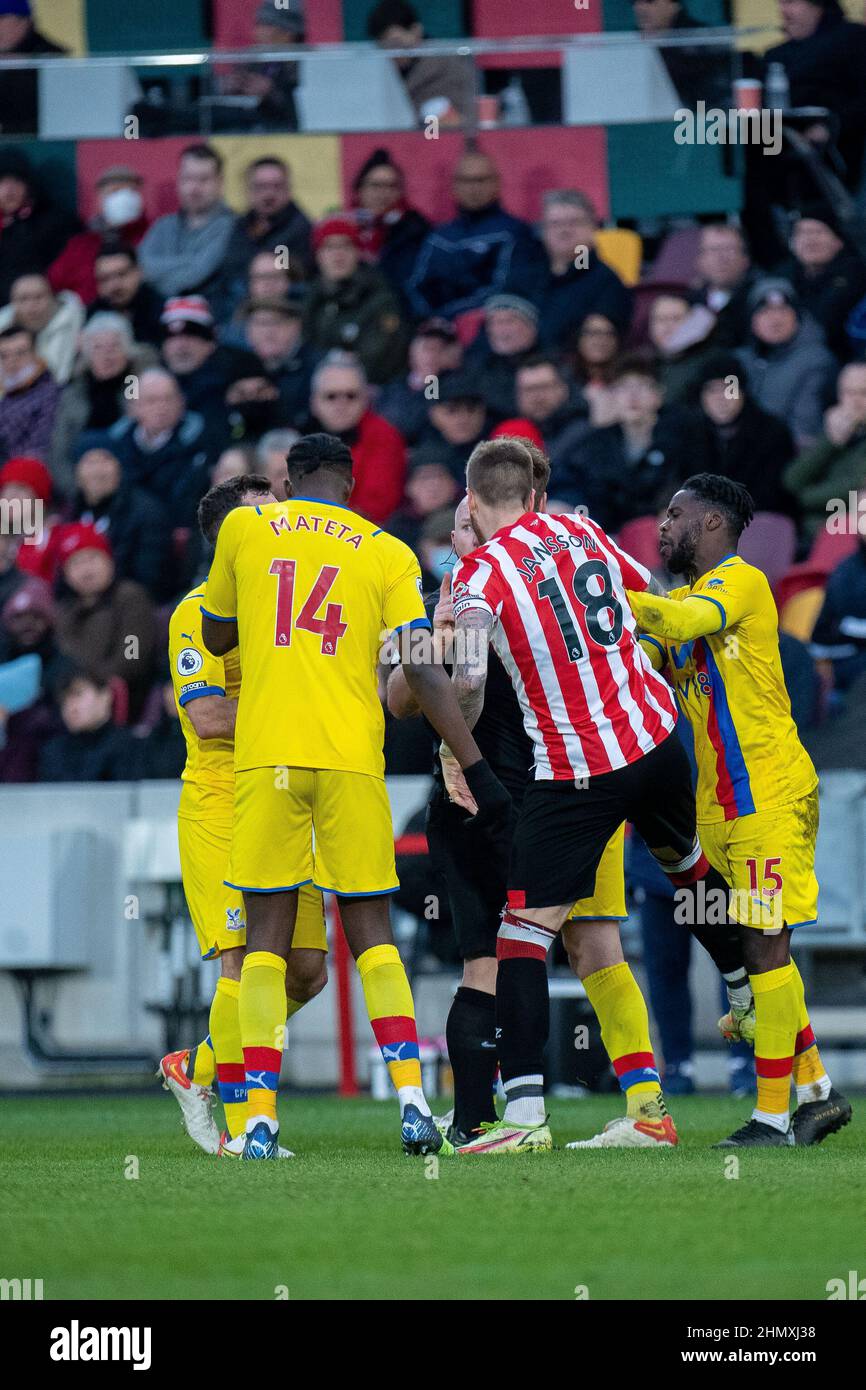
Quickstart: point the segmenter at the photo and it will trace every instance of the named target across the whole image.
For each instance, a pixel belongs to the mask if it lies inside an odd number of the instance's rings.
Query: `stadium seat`
[[[129,718],[129,690],[126,682],[120,676],[113,676],[110,681],[110,685],[112,696],[112,716],[114,724],[121,726],[127,725]]]
[[[692,281],[695,271],[695,265],[700,239],[700,227],[679,228],[669,233],[664,239],[650,269],[643,275],[643,283],[680,282],[687,285]]]
[[[621,549],[648,568],[653,569],[658,568],[660,561],[658,547],[659,532],[657,517],[649,515],[637,518],[625,524],[620,531],[617,539]]]
[[[812,568],[822,570],[826,574],[831,573],[839,564],[856,550],[858,536],[852,532],[832,533],[822,526],[816,535],[809,556],[809,563]]]
[[[739,551],[744,560],[762,570],[773,589],[791,565],[796,548],[796,528],[791,518],[773,512],[759,511],[741,537]]]
[[[783,601],[780,592],[777,598],[780,629],[804,643],[808,643],[811,639],[813,630],[823,603],[825,591],[823,585],[814,585],[799,590]]]
[[[468,347],[476,338],[481,328],[484,317],[483,307],[466,311],[455,318],[454,322],[460,342],[464,347]]]
[[[643,253],[643,243],[638,233],[632,230],[623,228],[603,228],[598,231],[596,238],[596,249],[599,256],[606,264],[616,272],[626,285],[633,286],[639,282]]]

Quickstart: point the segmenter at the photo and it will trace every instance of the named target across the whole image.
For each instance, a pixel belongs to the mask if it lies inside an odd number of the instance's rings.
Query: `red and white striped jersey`
[[[492,644],[511,677],[534,748],[535,778],[568,780],[610,772],[640,758],[665,740],[675,726],[676,710],[670,686],[654,669],[637,641],[635,624],[624,589],[644,591],[651,580],[648,570],[625,554],[592,520],[579,515],[550,515],[528,512],[461,560],[454,572],[452,587],[455,617],[479,607],[493,615]]]

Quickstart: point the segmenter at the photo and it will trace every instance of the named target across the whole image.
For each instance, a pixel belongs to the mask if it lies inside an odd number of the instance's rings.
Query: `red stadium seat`
[[[825,527],[821,527],[816,535],[809,556],[809,564],[812,568],[821,570],[826,574],[831,573],[839,564],[856,550],[858,535],[847,532],[837,534],[829,532]]]
[[[484,317],[483,307],[466,311],[455,318],[454,323],[460,342],[464,347],[468,347],[476,338],[481,328]]]
[[[740,539],[739,552],[744,560],[762,570],[773,589],[791,567],[796,545],[796,528],[791,518],[776,513],[758,511]]]
[[[129,717],[129,690],[126,682],[120,676],[113,676],[110,680],[110,687],[112,695],[112,715],[113,723],[120,726],[127,725]]]
[[[625,524],[620,531],[617,539],[621,549],[651,570],[659,567],[660,559],[658,550],[659,524],[655,516],[650,515],[637,518]]]

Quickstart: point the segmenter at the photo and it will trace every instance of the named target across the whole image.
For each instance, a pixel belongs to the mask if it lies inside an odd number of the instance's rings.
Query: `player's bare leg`
[[[349,948],[358,966],[371,1025],[398,1096],[401,1113],[401,1136],[406,1154],[453,1153],[453,1148],[438,1130],[423,1092],[413,998],[404,967],[393,941],[387,895],[339,899],[341,919]]]

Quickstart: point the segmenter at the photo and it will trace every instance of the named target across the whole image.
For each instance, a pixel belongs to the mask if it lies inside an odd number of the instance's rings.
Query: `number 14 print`
[[[311,632],[321,637],[321,654],[329,656],[335,655],[338,642],[347,630],[347,624],[342,621],[342,604],[328,603],[323,617],[316,616],[339,574],[339,568],[335,566],[323,567],[293,623],[293,610],[296,564],[294,559],[276,558],[271,561],[269,573],[276,576],[278,581],[276,611],[275,646],[288,647],[291,643],[293,627]]]

